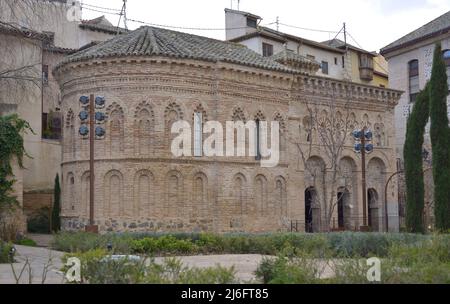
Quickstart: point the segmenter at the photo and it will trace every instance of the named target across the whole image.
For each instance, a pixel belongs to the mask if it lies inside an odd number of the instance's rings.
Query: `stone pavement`
[[[229,268],[233,266],[236,273],[236,277],[241,283],[252,282],[256,279],[254,274],[259,264],[263,258],[263,255],[210,255],[208,256],[193,256],[177,257],[184,265],[190,267],[203,268],[214,267],[218,265],[224,267]],[[165,258],[159,257],[154,260],[158,263],[162,262]]]
[[[15,245],[17,251],[15,259],[17,262],[13,264],[14,272],[10,264],[0,264],[0,284],[16,284],[17,282],[21,284],[42,284],[43,282],[46,284],[59,284],[63,282],[64,275],[59,270],[62,266],[61,258],[65,253],[50,250],[45,248],[30,247]],[[15,271],[16,277],[14,274]]]
[[[53,239],[53,235],[47,234],[27,234],[27,237],[35,241],[38,247],[42,247],[49,248]]]
[[[64,274],[59,271],[63,267],[61,259],[65,253],[44,248],[20,246],[16,245],[17,252],[14,267],[17,277],[20,277],[19,283],[24,284],[42,284],[43,274],[47,273],[44,284],[61,284],[64,280]],[[248,283],[255,282],[255,277],[254,273],[263,258],[263,255],[212,255],[208,256],[192,256],[178,257],[185,266],[191,267],[202,268],[213,267],[218,265],[228,268],[234,266],[237,279],[242,283]],[[10,264],[0,264],[0,284],[16,284],[17,281],[15,277]],[[321,277],[325,278],[333,276],[333,272],[329,265],[323,264],[324,271]],[[162,256],[155,259],[157,263],[162,263],[164,259]],[[29,266],[26,264],[28,258]],[[44,270],[48,267],[48,271]],[[22,275],[19,274],[23,271]]]
[[[64,253],[47,249],[48,248],[30,247],[16,245],[17,252],[14,267],[17,276],[20,277],[19,284],[42,284],[43,275],[45,268],[49,265],[46,278],[44,284],[62,284],[64,276],[59,270],[63,266],[61,260]],[[178,257],[185,266],[202,268],[213,267],[217,265],[228,268],[234,266],[236,273],[236,277],[242,282],[249,282],[255,280],[254,272],[263,257],[262,255],[216,255],[214,256],[198,256]],[[0,264],[0,284],[16,284],[17,281],[15,277],[10,264]],[[155,259],[157,263],[162,263],[164,258],[160,257]],[[30,265],[25,265],[28,258]],[[31,267],[31,276],[29,275]],[[23,269],[22,275],[20,275]]]

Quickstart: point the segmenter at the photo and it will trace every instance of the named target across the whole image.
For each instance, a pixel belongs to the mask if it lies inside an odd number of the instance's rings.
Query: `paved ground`
[[[27,234],[27,237],[35,241],[36,242],[38,247],[43,247],[47,248],[51,246],[50,245],[53,239],[53,235],[43,234]]]
[[[17,280],[20,284],[42,284],[43,276],[43,272],[47,273],[44,283],[49,284],[62,284],[64,276],[59,270],[62,266],[61,259],[64,253],[51,250],[45,248],[20,246],[16,245],[17,252],[16,257],[16,262],[13,266],[16,273],[16,277],[14,273],[10,264],[0,264],[0,284],[16,284]],[[202,256],[180,257],[179,258],[185,266],[202,268],[213,267],[217,265],[228,268],[234,266],[236,273],[236,277],[242,282],[252,282],[255,278],[254,273],[263,256],[259,255],[217,255],[213,256]],[[161,263],[164,258],[157,258],[156,262]],[[44,270],[48,267],[48,271]],[[27,259],[29,263],[27,266]]]
[[[210,256],[197,256],[177,257],[182,261],[185,266],[200,268],[204,268],[213,267],[219,265],[223,267],[229,268],[233,266],[236,273],[237,279],[241,282],[250,282],[255,280],[254,272],[256,271],[258,265],[261,261],[263,257],[262,255],[212,255]],[[164,258],[156,258],[156,263],[162,262]]]
[[[9,264],[0,264],[0,284],[15,284],[18,282],[22,284],[42,284],[42,281],[47,284],[59,284],[62,282],[64,275],[58,271],[62,267],[61,258],[65,253],[55,251],[51,251],[45,248],[29,247],[15,245],[17,252],[15,258],[16,262],[13,267]],[[44,273],[46,273],[46,278],[44,279]],[[47,267],[48,271],[44,271]],[[15,271],[16,277],[14,274]]]
[[[39,247],[35,247],[15,246],[17,250],[16,259],[16,263],[14,264],[15,276],[10,264],[0,264],[0,284],[14,284],[18,281],[22,284],[42,284],[43,274],[47,273],[44,283],[49,284],[62,284],[64,276],[59,270],[62,266],[61,259],[64,253],[47,249],[52,239],[52,235],[29,235],[28,237],[36,241]],[[217,265],[228,268],[233,266],[236,272],[236,276],[240,282],[252,282],[256,279],[254,273],[263,257],[262,255],[214,255],[210,256],[196,256],[178,257],[185,266],[201,268],[213,267]],[[332,276],[332,271],[330,267],[324,265],[324,272],[321,277],[324,278]],[[164,258],[156,258],[157,263],[162,262]]]

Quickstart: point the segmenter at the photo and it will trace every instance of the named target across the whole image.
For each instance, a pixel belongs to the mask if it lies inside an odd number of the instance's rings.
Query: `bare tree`
[[[1,0],[0,6],[0,103],[16,104],[23,101],[27,98],[36,99],[40,93],[42,82],[42,48],[44,44],[48,42],[48,36],[42,33],[47,28],[55,21],[53,19],[44,17],[52,14],[52,10],[57,9],[57,6],[62,4],[56,1],[42,0]]]
[[[298,165],[302,164],[305,171],[305,180],[309,179],[309,183],[316,189],[315,200],[320,206],[321,213],[320,218],[326,222],[320,224],[322,230],[329,231],[332,227],[332,222],[338,203],[338,186],[340,178],[343,176],[340,166],[340,162],[352,128],[352,121],[350,115],[350,94],[342,100],[336,98],[336,89],[332,85],[332,96],[320,102],[321,103],[305,101],[305,105],[307,110],[307,116],[303,121],[303,132],[300,124],[299,129],[300,139],[293,140],[298,152]],[[321,155],[324,163],[314,159],[315,155]],[[346,177],[345,182],[347,187],[348,180]]]

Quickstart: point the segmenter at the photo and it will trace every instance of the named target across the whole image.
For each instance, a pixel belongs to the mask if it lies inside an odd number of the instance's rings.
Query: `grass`
[[[12,244],[4,242],[1,239],[0,242],[0,264],[5,264],[13,262],[15,256],[11,255],[11,251],[13,247]]]
[[[286,248],[300,249],[304,252],[318,257],[329,255],[336,257],[358,256],[363,257],[374,256],[385,257],[393,245],[400,244],[420,244],[430,239],[431,236],[407,234],[357,233],[346,232],[342,233],[318,234],[226,234],[222,235],[210,234],[116,234],[97,235],[84,233],[61,233],[56,236],[52,245],[54,249],[66,252],[85,252],[90,250],[112,248],[112,252],[118,254],[141,254],[161,256],[173,255],[214,254],[252,254],[277,255]]]
[[[168,259],[162,264],[156,264],[152,259],[145,265],[129,261],[124,264],[113,262],[109,263],[99,262],[107,254],[137,254],[144,257],[220,254],[259,254],[273,256],[262,260],[255,274],[259,282],[270,284],[314,284],[319,283],[348,284],[368,284],[367,272],[370,267],[366,264],[367,258],[376,257],[381,260],[382,283],[450,283],[450,235],[424,235],[402,234],[362,233],[345,232],[324,234],[289,234],[285,233],[265,234],[226,234],[222,235],[210,234],[113,234],[97,235],[85,233],[61,233],[55,236],[53,245],[55,249],[68,252],[70,256],[79,256],[84,262],[85,281],[99,283],[211,283],[236,282],[233,270],[216,267],[205,269],[193,269],[185,267],[176,259]],[[111,252],[106,249],[111,246]]]
[[[313,283],[352,284],[368,284],[367,274],[371,267],[367,265],[367,260],[358,255],[338,259],[330,252],[319,259],[304,251],[287,248],[275,258],[266,258],[260,264],[255,274],[259,281],[269,284],[309,284]],[[379,258],[381,263],[380,282],[373,282],[380,284],[450,284],[450,237],[446,235],[435,235],[422,242],[405,244],[395,243],[388,247],[383,257],[373,256]]]
[[[15,244],[18,245],[24,246],[35,247],[37,246],[37,244],[34,240],[25,238],[20,240],[15,241]]]
[[[225,268],[220,266],[204,268],[203,269],[184,266],[181,261],[175,258],[166,258],[162,263],[156,263],[153,258],[144,258],[140,261],[133,260],[125,258],[120,260],[112,260],[106,258],[108,254],[105,250],[96,249],[84,253],[72,254],[67,254],[63,259],[63,263],[72,257],[76,257],[80,259],[82,267],[81,272],[81,283],[98,284],[228,284],[239,283],[235,276],[235,272],[234,268]],[[65,273],[68,270],[66,266],[61,270]]]

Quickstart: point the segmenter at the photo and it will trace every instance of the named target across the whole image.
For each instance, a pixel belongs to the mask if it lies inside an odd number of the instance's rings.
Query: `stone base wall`
[[[96,221],[100,233],[117,232],[185,232],[193,233],[210,232],[220,233],[233,232],[283,232],[287,231],[287,226],[283,225],[282,221],[277,221],[270,223],[270,221],[264,220],[265,226],[262,219],[260,222],[246,223],[244,219],[235,219],[215,221],[211,219],[199,219],[193,220],[185,219],[169,219],[165,220],[157,219],[108,219]],[[62,220],[62,231],[83,231],[89,223],[89,219],[74,217],[64,217]],[[263,229],[258,227],[266,227]]]

